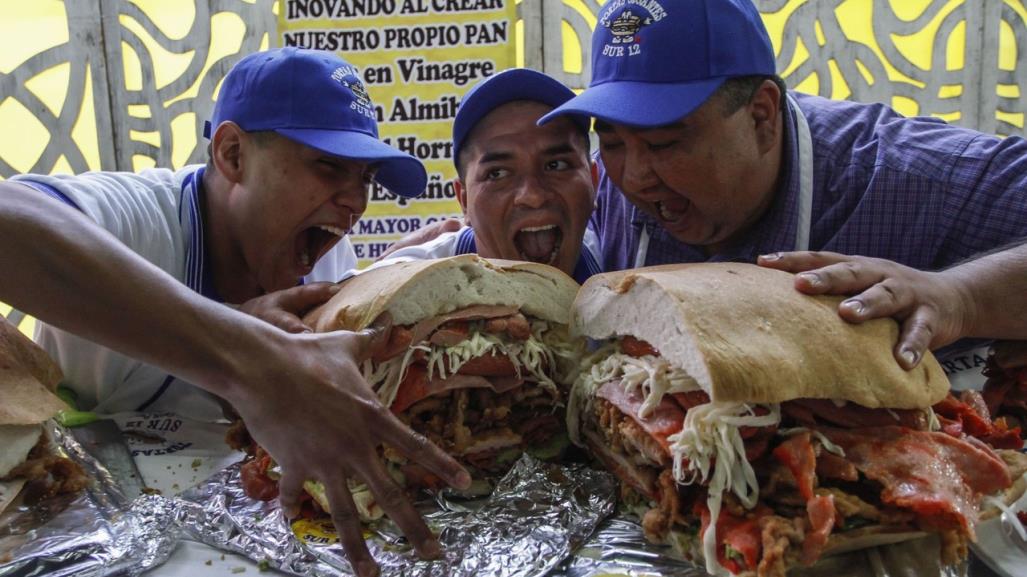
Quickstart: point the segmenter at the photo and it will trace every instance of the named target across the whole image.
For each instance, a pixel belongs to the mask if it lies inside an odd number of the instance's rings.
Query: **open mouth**
[[[563,240],[562,230],[555,224],[535,227],[527,227],[520,230],[515,234],[514,245],[522,260],[552,265],[556,260]]]
[[[654,204],[657,214],[662,222],[673,225],[681,223],[687,213],[691,203],[687,199],[675,200],[671,201],[656,201]]]
[[[307,269],[312,268],[313,264],[347,232],[341,228],[329,225],[318,225],[306,229],[299,234],[296,244],[297,252],[297,261],[302,268]]]

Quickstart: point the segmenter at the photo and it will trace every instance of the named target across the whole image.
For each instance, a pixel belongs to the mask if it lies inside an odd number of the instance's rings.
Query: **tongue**
[[[517,234],[515,239],[519,249],[526,260],[544,263],[548,263],[551,256],[557,247],[559,239],[559,229],[555,228],[539,231],[530,232],[522,231]]]
[[[299,234],[296,239],[295,248],[296,262],[302,266],[306,266],[303,261],[303,254],[306,253],[311,261],[316,255],[312,252],[311,248],[313,236],[311,229],[306,229]]]

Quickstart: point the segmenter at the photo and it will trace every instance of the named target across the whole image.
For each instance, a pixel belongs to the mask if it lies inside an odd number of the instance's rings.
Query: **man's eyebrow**
[[[594,130],[597,132],[613,132],[613,128],[611,124],[607,123],[607,122],[597,118],[594,122]]]
[[[570,142],[564,142],[557,144],[548,147],[543,150],[544,155],[558,155],[572,153],[576,151]]]
[[[513,153],[509,151],[497,151],[495,152],[487,152],[480,158],[479,163],[485,163],[509,160],[513,157]]]

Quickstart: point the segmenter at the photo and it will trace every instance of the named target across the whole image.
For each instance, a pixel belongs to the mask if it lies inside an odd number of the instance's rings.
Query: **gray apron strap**
[[[798,214],[795,245],[794,250],[799,251],[809,251],[809,242],[811,222],[813,187],[813,155],[811,134],[808,123],[803,113],[789,94],[786,100],[796,116],[798,150],[799,156],[799,181]]]
[[[643,223],[638,241],[638,245],[634,263],[634,268],[639,268],[644,267],[647,256],[647,251],[650,237],[648,231],[648,227]]]

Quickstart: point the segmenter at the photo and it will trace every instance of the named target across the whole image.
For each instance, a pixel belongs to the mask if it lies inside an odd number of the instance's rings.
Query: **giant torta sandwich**
[[[558,269],[542,264],[482,259],[472,254],[443,259],[406,262],[376,267],[345,281],[335,297],[306,316],[304,322],[319,332],[345,329],[359,332],[387,313],[393,325],[387,347],[362,365],[364,378],[400,419],[457,458],[477,480],[506,471],[526,448],[541,457],[553,456],[567,445],[562,407],[581,352],[568,338],[570,307],[579,285]],[[435,476],[387,446],[382,454],[394,477],[409,488],[436,487],[440,482]],[[379,515],[370,493],[355,487],[354,498],[366,517]],[[320,486],[309,482],[306,489],[325,507]],[[257,458],[250,468],[267,469]],[[268,485],[253,480],[254,487]]]
[[[46,421],[69,407],[53,393],[62,377],[60,369],[41,348],[0,317],[0,512],[6,509],[22,491],[28,504],[58,494],[79,491],[87,482],[84,472],[77,464],[55,453],[43,426]]]
[[[789,567],[813,563],[823,555],[938,533],[943,544],[940,559],[948,564],[964,556],[974,530],[982,497],[1006,489],[1023,470],[1021,455],[1012,450],[1000,457],[990,446],[954,427],[943,430],[931,407],[944,400],[955,407],[944,372],[929,353],[913,371],[902,371],[891,354],[899,329],[889,318],[853,326],[836,314],[841,297],[809,297],[795,291],[791,274],[744,264],[705,264],[658,267],[598,275],[585,282],[574,304],[573,330],[604,343],[587,361],[568,401],[568,426],[573,440],[586,446],[621,479],[626,503],[640,514],[647,539],[672,545],[685,557],[705,564],[708,573],[782,576]]]

